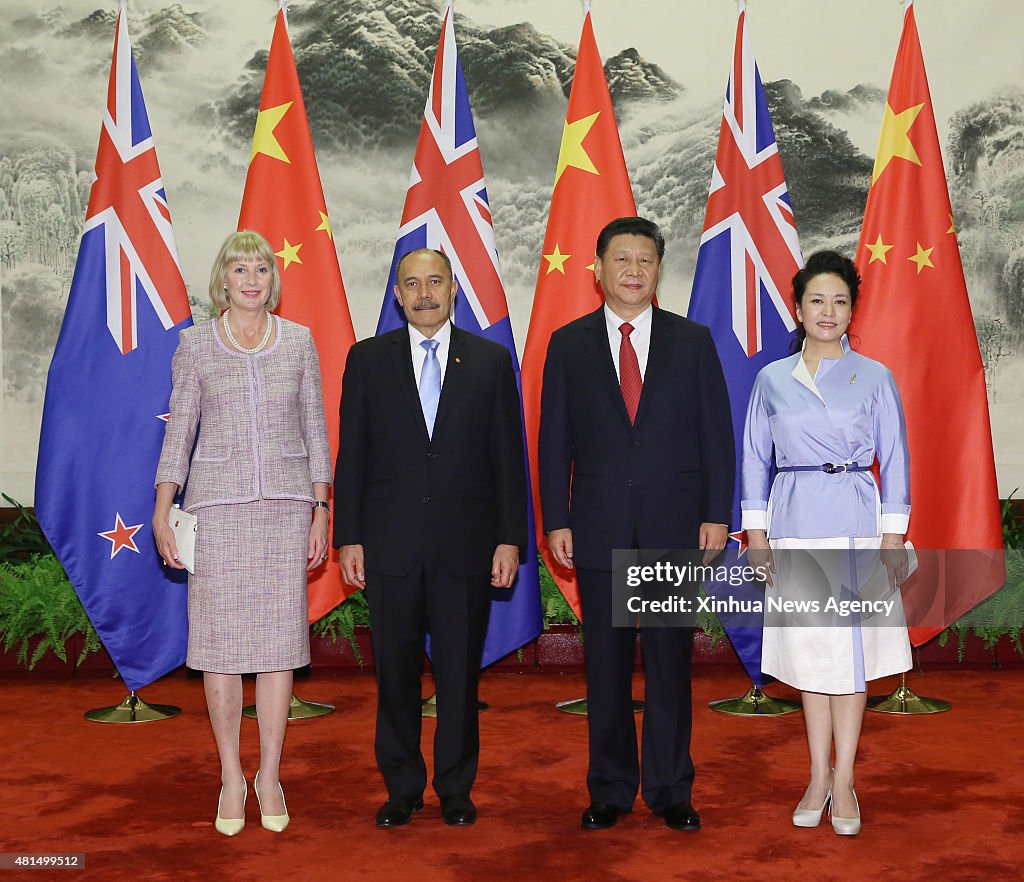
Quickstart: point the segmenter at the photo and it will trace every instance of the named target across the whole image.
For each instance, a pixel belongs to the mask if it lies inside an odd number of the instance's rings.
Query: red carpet
[[[794,830],[788,819],[806,781],[802,717],[739,719],[710,712],[707,700],[740,694],[746,686],[738,674],[701,672],[695,677],[695,801],[705,826],[700,833],[670,832],[641,805],[610,832],[586,832],[578,827],[585,802],[586,720],[554,712],[553,702],[583,694],[582,676],[487,675],[481,693],[492,708],[481,717],[483,756],[474,797],[481,815],[475,828],[445,828],[434,794],[408,827],[376,831],[371,820],[384,795],[372,755],[375,686],[371,677],[315,675],[296,688],[301,697],[337,703],[338,713],[289,728],[283,776],[293,823],[281,836],[262,830],[251,791],[246,830],[231,841],[213,832],[219,773],[199,678],[171,677],[144,692],[148,701],[179,704],[184,714],[167,722],[116,727],[83,721],[82,711],[123,699],[118,682],[105,679],[50,680],[24,675],[0,680],[0,723],[5,753],[0,774],[0,852],[85,852],[86,869],[12,874],[11,878],[191,880],[560,880],[876,880],[1021,880],[1024,876],[1024,823],[1019,776],[1024,765],[1024,678],[1019,671],[956,671],[915,675],[910,684],[920,693],[953,701],[953,712],[927,717],[866,716],[858,785],[865,827],[859,838],[841,839],[825,824],[814,830]],[[257,731],[254,721],[243,722],[243,760],[250,777],[257,768]]]

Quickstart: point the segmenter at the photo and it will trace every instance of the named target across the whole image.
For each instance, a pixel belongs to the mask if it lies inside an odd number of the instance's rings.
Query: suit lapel
[[[416,415],[416,421],[421,428],[424,436],[427,435],[426,425],[424,420],[412,363],[411,346],[408,327],[404,326],[400,331],[393,336],[391,343],[392,364],[396,372],[397,383],[407,401],[407,406],[413,408]]]
[[[671,351],[677,341],[664,321],[662,310],[655,307],[652,314],[651,336],[643,387],[637,411],[636,425],[638,425],[652,407],[656,406],[650,402],[656,400],[662,386],[671,357]]]
[[[599,380],[610,396],[613,407],[625,422],[629,425],[629,417],[625,405],[609,344],[604,306],[587,317],[584,327],[587,332],[585,336],[585,345],[590,363],[598,365]]]

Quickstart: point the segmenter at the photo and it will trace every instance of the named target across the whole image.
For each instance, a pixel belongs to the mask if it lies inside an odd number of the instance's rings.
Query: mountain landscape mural
[[[106,87],[116,10],[91,3],[27,4],[0,27],[0,369],[3,431],[0,443],[0,489],[29,504],[46,372],[61,320],[82,228]],[[439,4],[430,0],[323,0],[290,5],[290,31],[357,334],[371,334],[382,297],[438,39]],[[237,217],[276,4],[231,3],[131,4],[130,27],[193,309],[198,319],[206,315],[205,281],[215,250]],[[1024,484],[1024,415],[1024,91],[1008,86],[976,96],[948,118],[949,139],[943,146],[952,200],[989,386],[1002,494]],[[526,22],[492,27],[474,17],[471,3],[461,3],[455,20],[461,58],[478,129],[512,322],[523,349],[576,48]],[[605,67],[639,211],[661,223],[669,240],[660,302],[680,312],[686,309],[721,117],[721,100],[697,98],[692,84],[672,78],[667,62],[628,47],[606,57]],[[774,79],[765,85],[804,253],[826,245],[851,251],[856,246],[892,61],[876,82],[807,94],[796,79]],[[729,58],[725,54],[708,59],[709,76],[724,89]]]

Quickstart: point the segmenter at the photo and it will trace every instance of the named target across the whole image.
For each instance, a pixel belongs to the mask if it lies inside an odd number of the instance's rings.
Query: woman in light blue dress
[[[911,653],[897,587],[906,577],[909,562],[903,542],[910,516],[909,463],[902,406],[894,379],[886,366],[851,350],[846,334],[860,282],[854,263],[839,254],[827,251],[813,254],[793,281],[802,350],[762,368],[753,387],[744,431],[741,506],[752,566],[767,565],[775,572],[767,589],[762,671],[801,690],[810,757],[810,782],[793,816],[794,826],[816,827],[830,801],[834,832],[850,836],[860,831],[860,812],[854,788],[854,765],[866,700],[866,681],[910,669]],[[824,570],[839,570],[831,579],[831,596],[857,600],[866,572],[863,549],[880,549],[869,556],[884,565],[881,582],[894,609],[880,618],[817,615],[796,620],[769,615],[773,599],[811,596],[807,577],[795,578],[795,568],[808,557],[794,550],[837,549],[818,556]],[[869,471],[878,457],[880,489]]]

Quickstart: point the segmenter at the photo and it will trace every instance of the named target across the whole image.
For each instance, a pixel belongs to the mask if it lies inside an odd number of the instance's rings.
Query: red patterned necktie
[[[621,390],[631,424],[635,424],[636,415],[642,391],[643,384],[636,352],[629,338],[635,327],[627,322],[620,326],[621,337],[619,355],[619,377]]]

